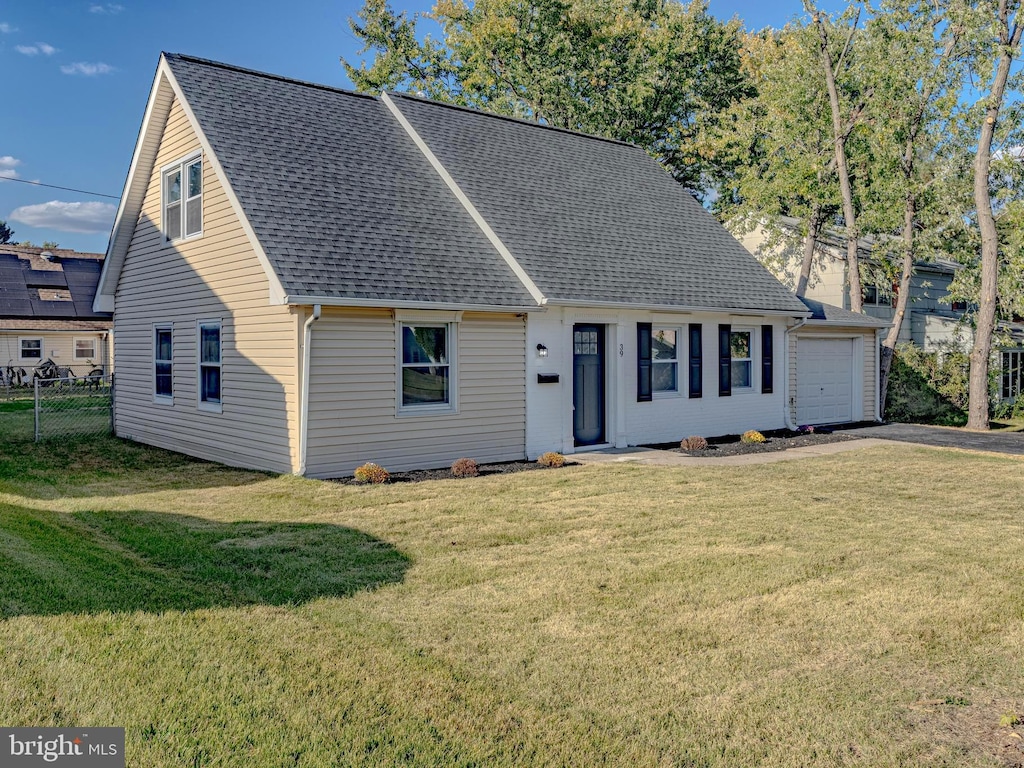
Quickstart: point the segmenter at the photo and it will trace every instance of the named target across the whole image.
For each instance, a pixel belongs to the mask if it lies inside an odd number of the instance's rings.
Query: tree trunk
[[[880,413],[884,414],[887,396],[888,383],[895,349],[900,336],[910,298],[910,286],[914,263],[914,227],[916,216],[916,198],[913,192],[908,190],[905,201],[903,239],[904,250],[901,275],[893,323],[881,346],[879,394]]]
[[[989,367],[996,311],[999,249],[996,226],[991,204],[989,185],[992,142],[1015,52],[1021,41],[1021,26],[1017,26],[1011,39],[1006,0],[999,3],[1000,51],[996,73],[987,101],[988,105],[980,131],[978,147],[974,164],[974,195],[981,238],[981,291],[976,322],[974,343],[970,358],[968,428],[989,429]]]
[[[821,204],[814,206],[808,221],[808,232],[805,239],[802,263],[799,277],[795,293],[799,297],[805,297],[813,265],[813,260],[817,238],[821,227]]]
[[[815,11],[814,20],[819,32],[821,56],[831,108],[836,169],[840,187],[846,231],[847,251],[847,265],[851,310],[859,313],[863,311],[863,298],[859,271],[858,236],[852,189],[849,176],[845,146],[847,134],[843,126],[832,58],[828,46],[828,37],[821,12]]]

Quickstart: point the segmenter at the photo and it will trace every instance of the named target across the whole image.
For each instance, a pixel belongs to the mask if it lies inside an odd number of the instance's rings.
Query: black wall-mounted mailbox
[[[551,374],[537,373],[537,380],[539,384],[554,383],[558,383],[560,379],[559,374]]]

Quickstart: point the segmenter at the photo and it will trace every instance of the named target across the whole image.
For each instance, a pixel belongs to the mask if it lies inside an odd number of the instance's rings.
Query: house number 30
[[[624,357],[624,348],[623,344],[620,343],[618,347],[618,353],[620,357]]]

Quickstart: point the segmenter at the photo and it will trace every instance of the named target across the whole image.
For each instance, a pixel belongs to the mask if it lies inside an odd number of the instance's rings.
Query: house
[[[0,367],[26,371],[25,382],[29,379],[34,368],[48,358],[82,376],[99,366],[109,371],[112,358],[110,338],[112,320],[110,312],[94,311],[93,304],[103,259],[102,254],[80,253],[72,250],[7,244],[0,246]]]
[[[877,321],[830,309],[813,311],[781,285],[645,152],[631,145],[397,94],[363,95],[180,55],[163,54],[159,64],[106,256],[95,307],[114,314],[118,379],[115,426],[121,436],[230,464],[319,477],[345,476],[365,460],[394,470],[443,466],[464,455],[480,461],[516,460],[551,450],[565,452],[818,422],[876,419]]]
[[[909,303],[899,338],[901,343],[913,343],[928,352],[942,352],[952,347],[967,351],[973,344],[973,327],[966,317],[968,303],[950,298],[950,286],[961,265],[947,259],[937,258],[932,261],[916,261],[911,279]],[[849,287],[844,240],[839,232],[827,231],[819,235],[814,265],[805,295],[811,299],[850,309]],[[1024,324],[1017,322],[1001,322],[998,329],[1002,344],[996,351],[993,363],[997,372],[999,398],[1011,401],[1024,391]],[[885,278],[878,267],[877,250],[879,243],[874,237],[863,237],[859,245],[859,256],[866,268],[862,288],[864,313],[891,324],[895,316],[896,290],[898,286]],[[738,237],[747,250],[762,260],[785,285],[795,287],[799,274],[802,249],[791,244],[778,246],[769,238],[765,229],[759,227]],[[792,231],[798,230],[800,221],[783,216],[782,225]]]

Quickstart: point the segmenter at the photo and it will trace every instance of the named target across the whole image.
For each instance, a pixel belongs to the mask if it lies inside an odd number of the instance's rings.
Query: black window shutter
[[[702,398],[702,324],[689,324],[688,328],[689,332],[689,398]]]
[[[768,394],[773,392],[773,326],[769,325],[762,325],[762,344],[761,348],[762,358],[762,393]]]
[[[731,325],[727,324],[719,324],[719,396],[731,396],[731,354],[730,347]]]
[[[652,400],[652,323],[637,323],[637,402],[647,402]]]

